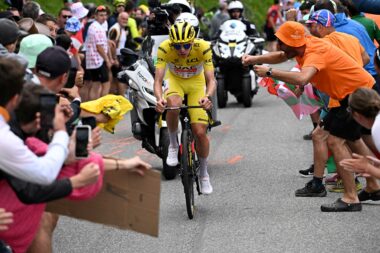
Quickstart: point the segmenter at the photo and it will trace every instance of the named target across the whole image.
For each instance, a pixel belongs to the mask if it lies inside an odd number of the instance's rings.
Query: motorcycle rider
[[[234,19],[239,20],[246,25],[246,32],[247,36],[258,36],[258,33],[255,25],[251,23],[243,17],[244,6],[243,5],[240,1],[231,1],[228,6],[228,11],[231,19]]]
[[[195,39],[195,31],[192,25],[187,22],[178,22],[171,26],[168,39],[161,43],[158,50],[154,87],[154,92],[157,100],[156,111],[163,113],[166,106],[173,107],[181,106],[186,93],[188,97],[188,105],[201,105],[204,109],[193,109],[189,110],[190,118],[193,132],[197,143],[196,148],[200,163],[200,173],[201,191],[205,194],[211,194],[213,190],[207,170],[207,158],[209,154],[209,141],[206,134],[208,123],[208,117],[205,110],[210,110],[212,106],[211,97],[214,93],[216,88],[216,82],[214,76],[214,70],[212,60],[212,51],[209,43],[201,39]],[[168,126],[170,142],[168,155],[166,163],[172,167],[178,164],[178,146],[177,133],[179,114],[179,110],[168,110],[166,118]],[[167,73],[167,85],[164,92],[165,96],[163,96],[162,85],[167,66],[169,70]]]

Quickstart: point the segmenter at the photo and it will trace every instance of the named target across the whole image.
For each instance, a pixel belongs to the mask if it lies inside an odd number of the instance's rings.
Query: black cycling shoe
[[[306,184],[304,188],[299,189],[295,191],[295,196],[298,197],[325,197],[327,194],[324,184],[318,187],[313,183],[313,179]]]
[[[302,177],[313,177],[314,173],[314,164],[312,164],[308,169],[304,170],[299,170],[299,174],[300,173]]]
[[[337,201],[331,204],[326,204],[321,206],[321,211],[324,212],[353,212],[360,211],[362,210],[362,206],[360,202],[358,203],[347,203],[341,200],[343,199],[339,198]]]
[[[380,190],[378,190],[374,192],[370,193],[365,191],[366,190],[363,190],[359,192],[358,197],[360,202],[371,201],[379,201],[380,199]]]

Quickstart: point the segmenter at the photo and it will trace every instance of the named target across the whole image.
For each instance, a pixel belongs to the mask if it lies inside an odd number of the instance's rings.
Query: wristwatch
[[[269,68],[267,72],[266,73],[266,74],[268,77],[272,75],[272,68]]]
[[[207,97],[210,102],[211,100],[211,96],[207,94],[206,97]]]

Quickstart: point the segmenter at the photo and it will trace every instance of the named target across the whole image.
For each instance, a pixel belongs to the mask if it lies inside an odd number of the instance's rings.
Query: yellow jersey
[[[214,70],[212,59],[212,50],[209,42],[207,42],[201,39],[195,39],[189,55],[185,58],[180,57],[172,46],[170,40],[168,39],[161,43],[158,49],[157,58],[156,68],[160,69],[164,69],[167,67],[171,73],[177,77],[188,79],[198,75],[203,74],[204,70]]]

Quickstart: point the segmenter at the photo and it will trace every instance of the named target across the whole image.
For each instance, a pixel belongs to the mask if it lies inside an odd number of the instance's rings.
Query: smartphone
[[[88,117],[84,117],[81,119],[82,125],[89,125],[91,128],[92,129],[96,128],[96,118],[92,116]]]
[[[75,156],[77,159],[86,158],[89,156],[87,148],[90,138],[91,138],[91,127],[87,125],[76,126],[76,141]]]
[[[53,128],[53,122],[55,115],[55,108],[57,104],[57,98],[55,94],[40,94],[39,101],[40,105],[41,123],[41,128],[44,129],[49,129]]]

